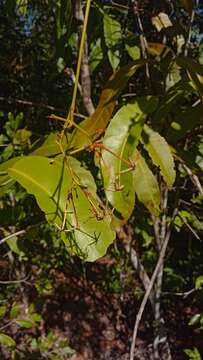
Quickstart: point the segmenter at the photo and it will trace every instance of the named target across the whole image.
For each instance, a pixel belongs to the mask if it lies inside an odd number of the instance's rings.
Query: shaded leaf
[[[3,306],[0,306],[0,317],[3,317],[5,314],[7,309],[5,305],[1,305]]]
[[[135,191],[133,187],[133,176],[132,172],[133,166],[133,161],[131,165],[131,156],[134,150],[137,146],[140,138],[143,126],[147,113],[153,111],[156,105],[156,98],[152,97],[145,97],[141,98],[138,98],[136,102],[125,105],[116,113],[108,127],[103,142],[104,150],[102,151],[101,162],[100,160],[104,184],[105,192],[108,200],[115,209],[121,214],[124,219],[128,219],[132,212],[134,207],[135,197]]]
[[[90,70],[93,72],[102,60],[103,58],[103,53],[101,45],[101,38],[100,38],[95,42],[97,43],[91,44],[91,50],[89,56],[89,62]]]
[[[116,20],[105,14],[103,18],[104,32],[104,36],[106,45],[108,49],[108,57],[113,70],[116,70],[120,62],[120,53],[116,46],[121,40],[122,36],[121,27],[120,23]]]
[[[173,184],[175,180],[176,174],[174,169],[175,163],[174,165],[174,161],[170,148],[165,139],[147,125],[145,123],[142,135],[142,140],[146,149],[148,152],[153,162],[156,166],[160,167],[161,173],[168,187],[172,187]]]
[[[191,58],[187,57],[177,57],[176,60],[177,64],[182,67],[186,70],[190,79],[192,80],[193,86],[198,92],[202,100],[203,98],[203,65],[202,65],[195,60]]]
[[[189,14],[190,16],[192,13],[192,12],[194,4],[193,0],[181,0],[181,3],[182,5]]]
[[[0,333],[0,344],[8,347],[15,347],[16,345],[15,341],[9,336],[3,333]]]

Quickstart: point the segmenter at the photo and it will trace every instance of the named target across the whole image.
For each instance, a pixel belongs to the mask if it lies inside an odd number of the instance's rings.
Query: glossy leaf
[[[174,168],[174,161],[170,148],[165,139],[147,125],[145,123],[142,135],[142,140],[146,149],[148,152],[154,164],[160,168],[161,172],[162,175],[168,187],[172,187],[173,183],[174,183],[176,174]]]
[[[156,179],[152,172],[149,168],[146,162],[140,153],[136,150],[135,151],[133,157],[136,165],[134,170],[133,173],[133,183],[135,191],[140,202],[142,202],[145,206],[151,213],[155,215],[159,215],[160,210],[159,205],[160,207],[160,193],[158,184]]]
[[[96,187],[92,178],[88,171],[82,168],[77,160],[72,158],[64,159],[62,155],[52,160],[39,156],[29,156],[16,163],[13,167],[9,169],[9,174],[15,178],[27,191],[35,196],[40,207],[45,213],[47,220],[55,224],[61,229],[62,237],[70,251],[78,255],[87,261],[93,261],[105,254],[107,248],[114,239],[115,234],[110,227],[111,218],[109,214],[100,208],[100,204],[96,195]]]
[[[100,136],[101,132],[105,130],[110,120],[116,103],[116,99],[127,84],[128,81],[133,74],[142,66],[146,63],[144,60],[137,60],[119,69],[116,73],[112,75],[107,84],[103,90],[100,97],[99,103],[93,115],[80,123],[80,127],[88,133],[88,137],[82,132],[78,128],[73,132],[73,136],[70,142],[69,148],[81,148],[90,145],[92,141],[96,140]]]

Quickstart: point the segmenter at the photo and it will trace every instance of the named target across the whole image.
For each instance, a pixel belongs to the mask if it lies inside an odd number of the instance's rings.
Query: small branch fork
[[[178,211],[176,207],[173,213],[172,218],[170,224],[166,224],[166,220],[163,221],[162,229],[160,233],[162,236],[165,232],[165,236],[162,238],[162,242],[157,263],[152,276],[149,282],[143,299],[139,310],[137,314],[135,323],[134,328],[133,335],[130,352],[130,360],[134,360],[134,351],[136,343],[139,325],[142,318],[143,313],[148,300],[150,297],[160,272],[160,270],[163,266],[165,256],[169,240],[170,240],[171,232],[174,220],[176,216]],[[165,359],[171,359],[170,355],[169,353]],[[166,227],[164,231],[163,227]]]

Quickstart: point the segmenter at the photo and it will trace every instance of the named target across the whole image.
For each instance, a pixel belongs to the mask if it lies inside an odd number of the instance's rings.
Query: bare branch
[[[134,360],[134,351],[136,343],[137,335],[140,322],[146,305],[153,287],[158,274],[164,260],[165,255],[170,238],[171,234],[171,228],[175,217],[177,213],[177,209],[175,209],[173,214],[172,219],[170,226],[168,225],[165,238],[159,255],[159,258],[152,276],[147,290],[142,301],[140,308],[136,317],[136,319],[134,327],[133,335],[130,352],[130,360]]]
[[[9,104],[15,103],[24,106],[40,108],[43,108],[49,110],[53,112],[56,112],[63,113],[63,110],[47,104],[41,103],[25,100],[13,98],[0,97],[0,101],[5,102]],[[74,111],[74,115],[81,118],[85,118],[87,117],[79,113],[75,112]]]
[[[203,189],[199,179],[197,175],[193,174],[192,170],[185,164],[182,164],[183,167],[187,173],[193,183],[196,187],[201,196],[203,196]]]

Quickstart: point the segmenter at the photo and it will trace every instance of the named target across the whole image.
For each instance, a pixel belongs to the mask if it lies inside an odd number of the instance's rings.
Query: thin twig
[[[15,320],[12,320],[10,321],[6,324],[4,326],[0,327],[0,331],[1,331],[8,327],[12,324],[15,323]]]
[[[192,170],[185,164],[182,164],[183,167],[187,173],[193,183],[196,187],[201,196],[203,196],[203,189],[199,179],[197,175],[193,174]]]
[[[186,292],[162,292],[162,296],[168,296],[168,295],[172,296],[176,296],[183,297],[183,299],[187,298],[190,295],[195,292],[199,291],[201,289],[196,288],[192,288],[192,289]]]
[[[143,58],[147,60],[148,58],[147,47],[147,40],[144,33],[144,29],[143,27],[141,18],[139,12],[139,6],[138,1],[134,1],[134,3],[133,10],[137,20],[138,25],[140,32],[140,42],[142,53]],[[149,66],[147,62],[146,65],[146,77],[149,83],[150,83],[150,77]]]
[[[25,100],[13,98],[0,97],[0,101],[5,102],[9,104],[15,103],[20,105],[32,107],[43,108],[49,110],[53,112],[58,112],[62,113],[63,111],[63,110],[47,104],[41,103]],[[87,117],[77,112],[74,112],[74,115],[80,118],[85,118]]]
[[[171,228],[175,217],[177,213],[177,209],[175,209],[173,214],[172,219],[170,226],[168,225],[166,234],[159,256],[159,258],[149,284],[147,291],[146,291],[139,310],[137,315],[134,327],[133,335],[130,352],[130,360],[134,360],[134,351],[136,343],[137,335],[140,322],[146,305],[153,287],[159,271],[161,265],[162,265],[170,238],[171,234]]]
[[[184,55],[185,56],[187,56],[191,45],[192,30],[193,22],[194,24],[195,14],[195,9],[193,5],[192,11],[190,17],[190,21],[189,25],[188,36],[185,44]],[[196,6],[198,6],[199,2],[199,0],[196,0]]]
[[[2,285],[6,284],[4,285],[12,284],[25,283],[30,285],[31,284],[27,281],[28,277],[23,278],[25,279],[13,280],[9,280],[3,281],[5,280],[0,280],[0,284]]]
[[[161,315],[161,297],[163,276],[164,264],[164,260],[159,269],[157,276],[156,282],[154,288],[155,303],[154,306],[154,314],[155,324],[154,329],[155,333],[153,345],[154,349],[154,360],[158,360],[163,357],[160,354],[164,353],[165,359],[167,360],[171,359],[171,355],[170,348],[167,338],[165,334],[164,323],[165,323],[164,319]],[[166,216],[168,200],[168,190],[166,186],[162,182],[162,212],[163,214],[160,222],[159,218],[153,218],[155,237],[157,245],[158,251],[160,253],[166,235],[167,225],[167,218]],[[159,349],[159,345],[162,343],[163,346],[162,351]]]
[[[26,232],[26,230],[20,230],[7,236],[1,239],[0,240],[0,245],[1,245],[8,240],[14,237],[25,234]]]

